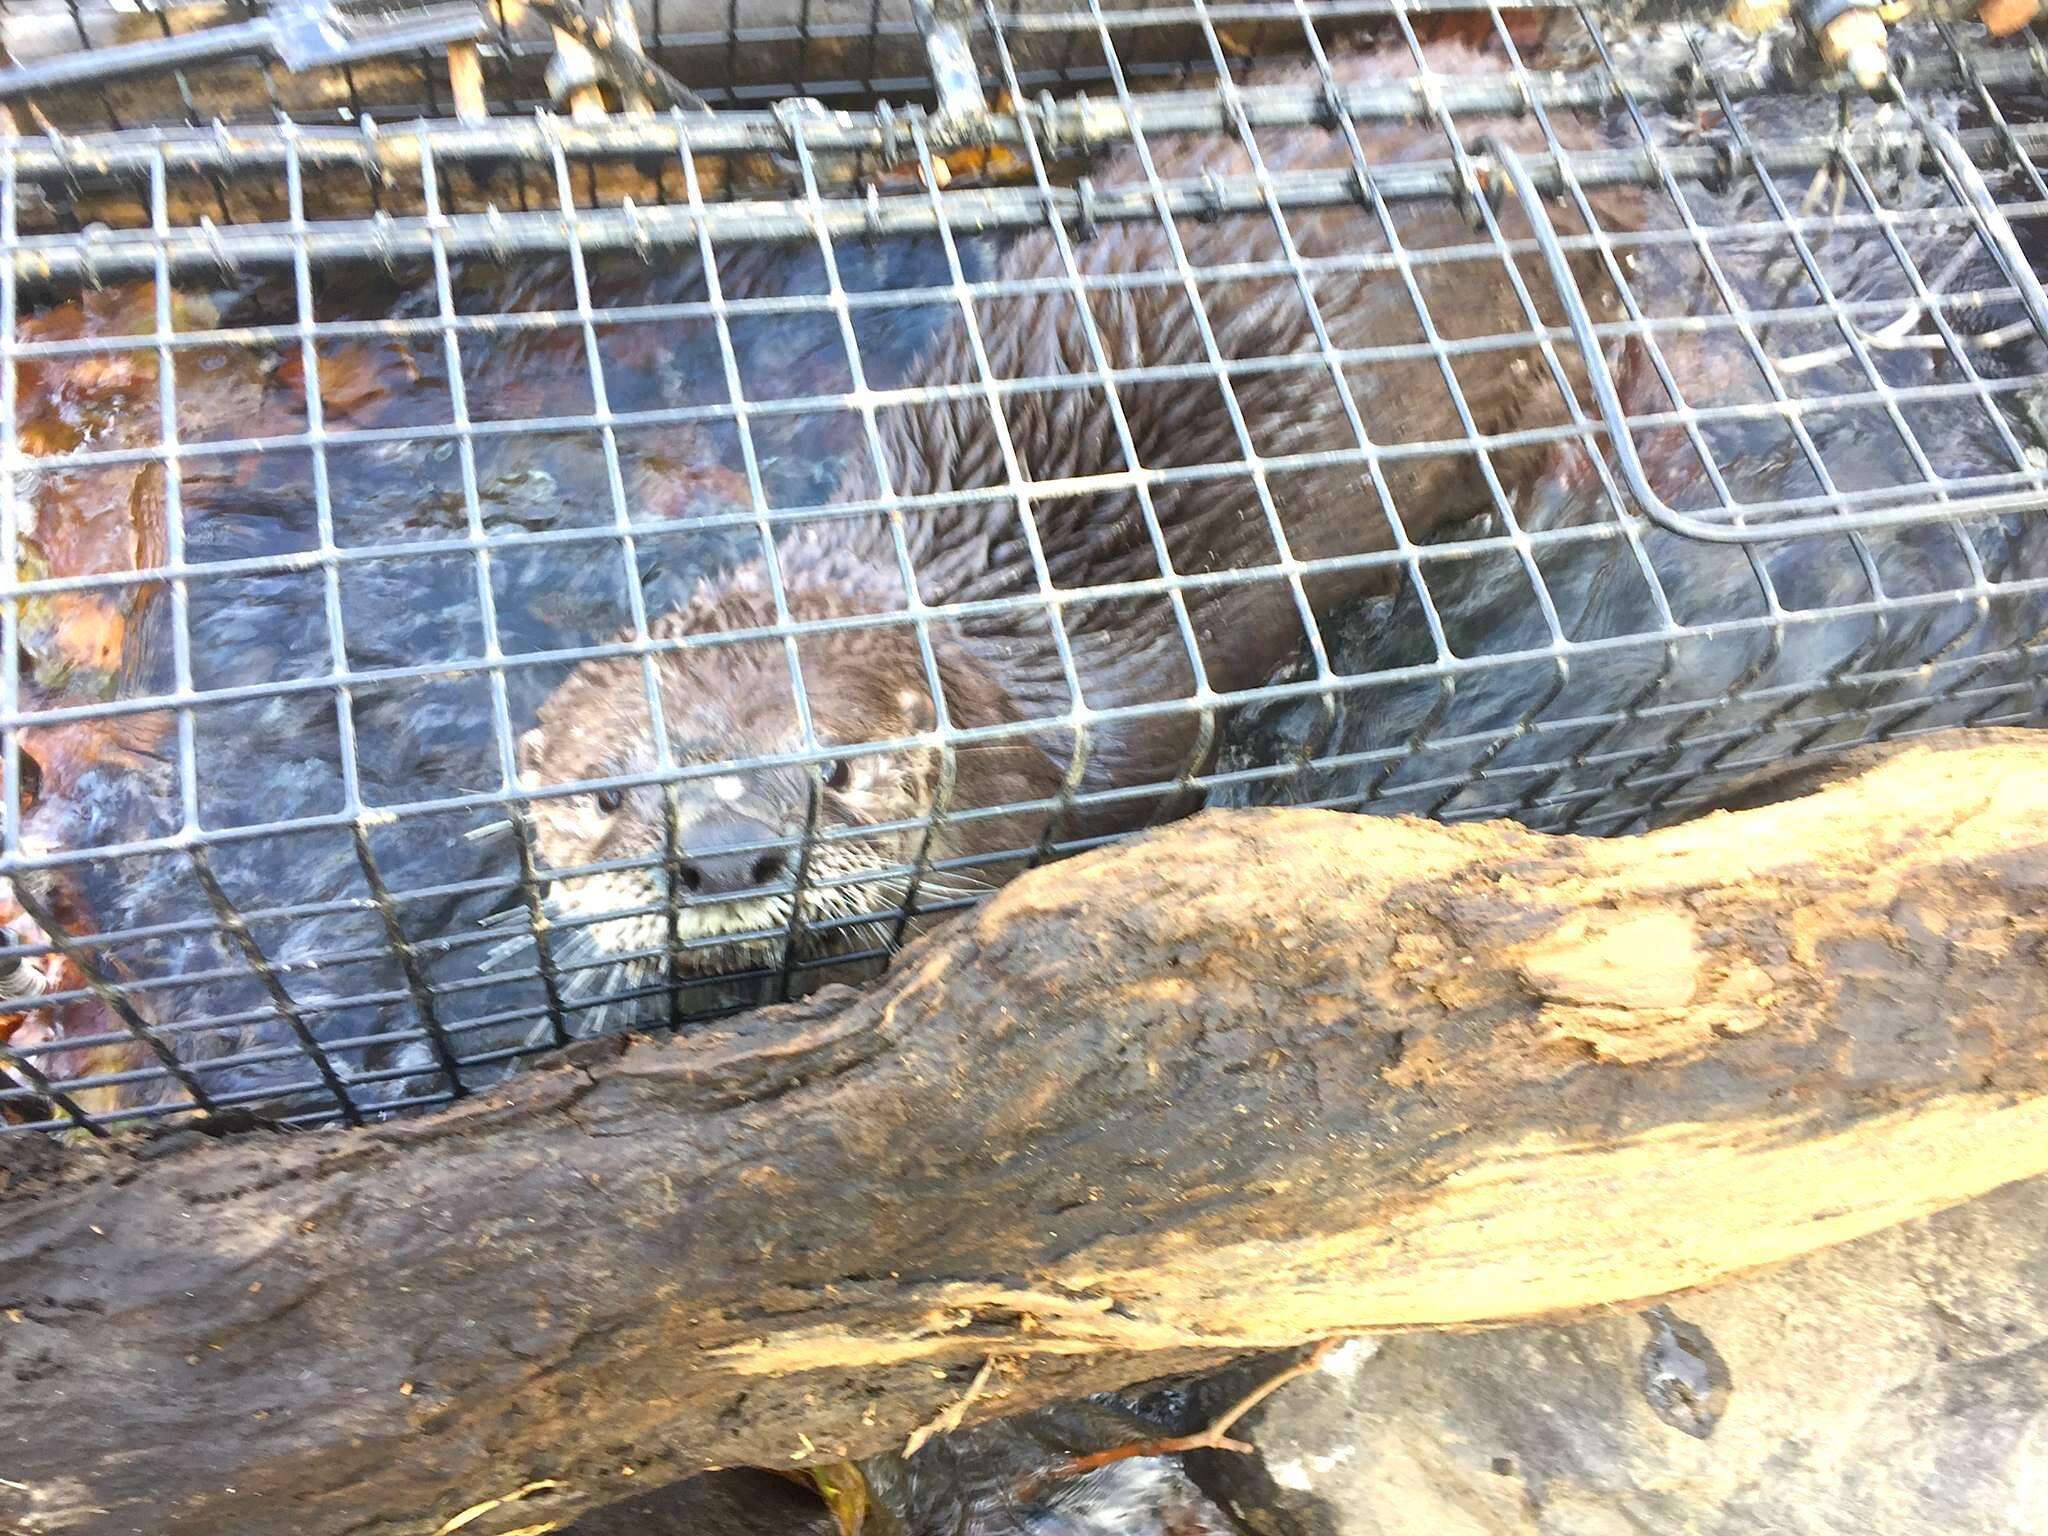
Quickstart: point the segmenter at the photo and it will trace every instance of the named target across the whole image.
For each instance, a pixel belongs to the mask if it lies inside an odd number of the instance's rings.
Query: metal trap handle
[[[255,20],[173,34],[143,42],[74,51],[37,63],[0,68],[0,101],[16,100],[42,91],[96,84],[258,55],[274,57],[290,71],[342,66],[389,55],[441,48],[478,39],[488,30],[488,19],[477,5],[461,3],[434,6],[408,14],[354,16],[341,12],[327,0],[280,0]]]
[[[1927,498],[1881,509],[1749,522],[1721,521],[1673,508],[1653,487],[1638,453],[1619,391],[1589,309],[1573,275],[1554,223],[1524,161],[1513,147],[1491,135],[1479,145],[1522,207],[1561,304],[1626,490],[1636,510],[1654,524],[1693,540],[1735,545],[1948,519],[1960,513],[2048,512],[2048,488],[1987,492],[1962,502]],[[1983,178],[1956,136],[1916,107],[1906,105],[1956,193],[1970,209],[1974,223],[2015,288],[2034,328],[2048,342],[2048,299]]]

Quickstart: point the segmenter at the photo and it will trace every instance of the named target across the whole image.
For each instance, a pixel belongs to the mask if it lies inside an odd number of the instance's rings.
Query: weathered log
[[[350,1132],[169,1137],[95,1152],[16,1139],[0,1226],[1,1512],[33,1532],[427,1532],[475,1500],[555,1477],[547,1518],[705,1465],[864,1454],[901,1441],[999,1356],[974,1417],[1343,1331],[1477,1326],[1634,1302],[1815,1249],[2048,1170],[2048,737],[1998,732],[1917,748],[1802,798],[1613,842],[1292,810],[1209,816],[1035,873],[905,954],[880,986],[753,1014],[714,1034],[585,1050],[433,1116]]]

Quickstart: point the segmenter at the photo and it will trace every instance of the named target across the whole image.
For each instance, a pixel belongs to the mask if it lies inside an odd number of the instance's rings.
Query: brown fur
[[[712,644],[659,657],[653,670],[674,760],[688,767],[793,751],[800,747],[796,691],[784,645],[773,638]],[[886,624],[800,638],[795,649],[814,730],[820,742],[870,743],[931,733],[939,717],[913,631]],[[521,767],[541,785],[651,772],[657,767],[642,663],[635,658],[586,663],[543,703],[536,727],[521,742]],[[875,825],[926,816],[934,809],[943,762],[935,746],[865,755],[852,769],[846,791],[832,793],[826,810],[839,826]],[[991,806],[1049,796],[1059,781],[1046,752],[1027,741],[956,747],[961,787],[952,804]],[[649,624],[655,641],[765,628],[775,623],[771,595],[758,569],[741,569],[719,583],[700,587],[689,606]],[[934,659],[950,728],[965,729],[1013,723],[1019,718],[995,681],[958,639],[934,630]],[[660,847],[661,789],[650,786],[628,791],[628,806],[580,849],[576,864],[628,857]],[[810,795],[811,774],[802,766],[749,771],[751,792],[800,827]],[[827,620],[870,611],[833,581],[803,587],[804,617]],[[533,807],[546,852],[551,851],[564,802],[544,799]],[[988,828],[976,840],[991,847]]]
[[[813,635],[796,646],[818,742],[870,743],[931,730],[940,717],[951,731],[1038,720],[1041,731],[959,748],[949,794],[940,753],[927,747],[866,764],[845,791],[822,794],[819,826],[840,830],[949,812],[927,850],[934,860],[1028,850],[1044,828],[1043,813],[973,817],[974,810],[1051,796],[1071,774],[1085,793],[1158,784],[1202,767],[1198,711],[1076,723],[1073,707],[1114,708],[1193,696],[1196,673],[1169,600],[1156,596],[1069,600],[1059,607],[1073,670],[1060,658],[1015,499],[944,503],[946,494],[1012,484],[988,401],[973,391],[955,399],[883,406],[877,414],[887,486],[865,465],[848,479],[843,500],[941,498],[903,511],[900,523],[925,604],[1010,600],[1012,607],[929,625],[941,697],[935,701],[910,623]],[[1237,375],[1235,397],[1254,453],[1273,456],[1358,446],[1293,274],[1201,281],[1201,299],[1214,345],[1226,361],[1302,357],[1310,366]],[[1473,453],[1384,460],[1384,496],[1358,462],[1273,472],[1268,483],[1290,555],[1311,559],[1389,550],[1396,520],[1415,541],[1490,504],[1487,474]],[[654,664],[674,758],[685,763],[729,762],[802,750],[795,695],[782,642],[773,639],[662,654]],[[1107,226],[1072,249],[1082,281],[1158,272],[1160,284],[1089,288],[1086,310],[1113,369],[1208,366],[1209,350],[1160,223],[1141,220]],[[524,762],[541,783],[556,784],[654,768],[639,660],[587,663],[544,705]],[[995,378],[1070,378],[1097,368],[1058,241],[1042,232],[1010,247],[1001,276],[1060,280],[1049,292],[979,300],[974,319]],[[786,534],[776,552],[792,615],[803,621],[906,611],[890,520],[838,516]],[[1301,600],[1281,570],[1244,584],[1186,589],[1186,607],[1208,688],[1221,694],[1258,685],[1305,646]],[[1254,477],[1241,470],[1152,488],[1152,509],[1175,571],[1186,575],[1277,566],[1282,560]],[[1051,581],[1067,592],[1161,574],[1140,498],[1121,490],[1032,498],[1030,509]],[[1108,395],[1096,385],[1003,396],[1004,425],[1027,483],[1118,473],[1129,469]],[[1137,460],[1147,471],[1244,463],[1247,452],[1213,376],[1116,384]],[[1426,354],[1349,364],[1345,378],[1373,443],[1457,440],[1465,435],[1437,360]],[[1317,272],[1310,286],[1332,344],[1345,350],[1425,341],[1402,274],[1382,268]],[[1535,350],[1482,352],[1456,366],[1477,429],[1490,435],[1569,421],[1568,409]],[[1412,269],[1438,334],[1454,338],[1526,332],[1531,326],[1497,256]],[[607,819],[548,801],[537,805],[542,855],[557,868],[651,853],[663,847],[660,790],[643,790]],[[762,570],[749,567],[711,584],[656,628],[661,637],[775,628],[778,620]],[[1262,214],[1180,223],[1177,233],[1196,271],[1286,257],[1275,223]],[[1376,212],[1352,204],[1287,215],[1297,252],[1305,260],[1385,254],[1391,247]],[[1248,175],[1251,159],[1233,139],[1205,135],[1153,147],[1160,181],[1198,185],[1203,174]],[[1261,152],[1273,176],[1349,170],[1352,154],[1342,134],[1322,128],[1262,136]],[[1410,253],[1482,240],[1460,211],[1442,202],[1391,205],[1400,245]],[[747,770],[748,798],[793,839],[805,828],[811,777],[795,768]],[[1448,159],[1448,143],[1435,125],[1360,127],[1371,165]],[[972,383],[982,375],[963,322],[943,335],[919,372],[922,383]],[[1327,573],[1305,583],[1308,611],[1393,585],[1395,567]],[[1118,831],[1178,803],[1155,796],[1116,800],[1064,825],[1066,835]],[[1345,78],[1399,80],[1414,72],[1406,51],[1384,50],[1340,59]],[[1541,443],[1494,452],[1491,469],[1504,486],[1532,476],[1554,452]],[[1103,187],[1146,184],[1136,151],[1124,151],[1098,170]],[[915,860],[922,833],[877,838],[870,858],[881,865]],[[1525,274],[1544,324],[1557,324],[1557,303],[1531,261]],[[1434,59],[1445,73],[1477,68],[1477,55],[1449,44]],[[1468,143],[1488,129],[1531,143],[1532,127],[1461,122]],[[1021,864],[983,867],[981,880],[1003,880]],[[1602,293],[1588,262],[1582,291]]]

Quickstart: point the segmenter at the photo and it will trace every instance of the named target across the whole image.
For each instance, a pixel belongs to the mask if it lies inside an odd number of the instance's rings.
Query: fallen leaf
[[[494,1510],[541,1492],[562,1489],[568,1485],[558,1480],[545,1479],[527,1483],[508,1495],[487,1499],[466,1508],[437,1528],[434,1536],[448,1536]],[[523,1527],[521,1531],[501,1533],[501,1536],[537,1536],[541,1533],[559,1528],[559,1522],[549,1522],[541,1525]]]
[[[814,1466],[809,1469],[810,1478],[839,1527],[842,1536],[860,1536],[866,1521],[870,1498],[865,1478],[856,1465],[848,1462],[833,1462]]]

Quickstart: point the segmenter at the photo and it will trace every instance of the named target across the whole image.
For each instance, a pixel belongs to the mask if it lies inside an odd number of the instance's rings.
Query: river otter
[[[1297,586],[1286,563],[1389,551],[1397,520],[1410,540],[1492,504],[1493,487],[1532,475],[1572,414],[1537,350],[1527,343],[1477,351],[1455,365],[1463,406],[1480,435],[1534,433],[1476,455],[1408,288],[1411,279],[1441,337],[1527,337],[1533,322],[1505,267],[1463,210],[1447,199],[1391,205],[1399,262],[1378,210],[1349,203],[1288,214],[1288,238],[1312,271],[1313,315],[1289,271],[1240,276],[1229,269],[1290,255],[1270,215],[1114,223],[1068,247],[1048,232],[1018,240],[998,276],[1037,288],[982,300],[931,348],[916,383],[1053,380],[1058,388],[1004,394],[1000,421],[978,389],[876,410],[880,471],[864,460],[847,478],[839,501],[920,501],[897,515],[838,514],[792,526],[772,550],[791,619],[859,621],[794,641],[812,732],[803,732],[771,576],[758,560],[711,581],[648,627],[656,642],[745,634],[743,640],[658,651],[653,664],[670,762],[695,771],[675,786],[681,940],[725,939],[684,969],[776,963],[790,915],[799,844],[814,814],[817,833],[802,872],[810,953],[893,939],[915,865],[925,901],[975,893],[1017,871],[1044,837],[1064,786],[1077,796],[1052,829],[1060,839],[1105,836],[1184,806],[1173,785],[1202,766],[1213,734],[1194,706],[1199,680],[1214,695],[1256,687],[1305,646],[1309,617],[1337,600],[1393,587],[1399,568],[1386,562],[1311,569]],[[550,796],[547,789],[654,775],[659,766],[640,659],[586,662],[545,701],[518,754],[539,845],[569,965],[635,954],[651,976],[668,946],[661,871],[668,826],[664,786],[639,781]],[[1152,170],[1162,183],[1251,175],[1252,159],[1236,139],[1212,134],[1152,146]],[[1259,136],[1264,165],[1275,177],[1354,168],[1344,133],[1321,127]],[[1449,139],[1433,124],[1359,124],[1368,164],[1450,160]],[[1345,80],[1410,80],[1416,67],[1405,48],[1341,56]],[[1369,468],[1316,332],[1347,355],[1342,379],[1369,442],[1394,450]],[[899,578],[898,528],[921,605],[984,605],[918,627]],[[1099,187],[1148,185],[1144,152],[1132,147],[1097,169]],[[1184,579],[1185,623],[1169,597],[1115,589],[1160,575],[1159,548]],[[1524,274],[1542,324],[1557,323],[1555,295],[1530,261]],[[1430,56],[1439,73],[1478,71],[1481,55],[1447,45]],[[1084,379],[1102,364],[1159,372],[1105,390]],[[1459,130],[1537,141],[1533,125],[1473,120]],[[1594,259],[1582,260],[1580,285],[1600,314],[1606,306]],[[1200,315],[1178,275],[1175,240],[1200,280]],[[1210,342],[1232,370],[1234,410],[1210,368]],[[1610,193],[1601,223],[1621,228],[1628,210]],[[1067,277],[1067,251],[1089,298],[1083,314]],[[988,732],[942,751],[939,733]],[[1348,448],[1336,464],[1293,457]],[[1255,455],[1276,463],[1259,479],[1245,466]],[[1060,606],[1041,598],[1039,558]],[[1583,144],[1604,130],[1560,124]],[[1577,358],[1559,356],[1576,395]]]

